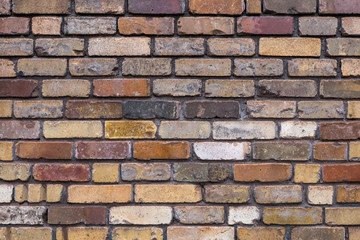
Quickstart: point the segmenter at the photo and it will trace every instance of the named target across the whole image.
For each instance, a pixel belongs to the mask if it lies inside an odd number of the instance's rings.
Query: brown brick
[[[141,160],[162,159],[188,159],[190,156],[190,142],[158,142],[134,142],[134,158]]]
[[[32,33],[35,35],[59,35],[61,34],[61,30],[62,18],[60,17],[33,17],[32,20]]]
[[[13,159],[12,154],[13,156],[13,142],[0,142],[0,161],[12,161]]]
[[[117,59],[111,58],[88,58],[86,59],[70,59],[69,62],[69,69],[72,76],[110,76],[117,75],[119,67],[118,64]]]
[[[357,46],[359,46],[360,42],[360,39],[348,38],[333,38],[331,39],[327,39],[326,44],[327,42],[327,54],[331,56],[360,56],[360,51]]]
[[[350,148],[349,151],[349,160],[359,160],[360,158],[360,142],[350,142],[349,147]]]
[[[112,139],[142,139],[155,138],[157,127],[154,122],[150,121],[106,121],[105,124],[105,138]]]
[[[39,163],[34,165],[33,174],[35,180],[40,181],[81,181],[79,182],[89,181],[90,170],[89,165],[75,164],[53,164]]]
[[[231,76],[231,60],[229,59],[177,59],[175,62],[175,74],[178,76]]]
[[[181,17],[178,21],[178,31],[179,35],[230,35],[234,34],[234,19],[229,17]]]
[[[107,163],[95,163],[94,165],[93,163],[92,178],[93,182],[98,183],[118,183],[119,181],[119,164]]]
[[[68,187],[68,202],[71,203],[125,203],[131,201],[132,189],[131,185],[73,185]]]
[[[12,108],[13,104],[11,100],[0,100],[0,118],[10,118],[12,115]]]
[[[19,17],[7,17],[5,18],[0,18],[0,35],[25,35],[29,34],[29,26],[30,20],[29,18]]]
[[[320,0],[319,3],[319,13],[322,14],[359,14],[360,12],[360,5],[358,1],[354,0]]]
[[[16,154],[19,158],[26,159],[72,159],[72,142],[18,142],[16,145]]]
[[[121,165],[121,172],[122,180],[127,181],[165,181],[170,180],[170,166],[169,164],[161,163],[141,164],[137,163],[125,163]]]
[[[359,182],[360,180],[360,175],[358,174],[360,170],[360,164],[339,164],[335,165],[323,165],[323,181],[326,182]]]
[[[341,227],[297,227],[292,229],[291,234],[293,240],[311,239],[326,240],[345,240],[345,229]]]
[[[90,94],[91,83],[87,80],[80,80],[76,79],[64,80],[52,79],[54,80],[43,80],[42,85],[42,96],[45,97],[88,97]]]
[[[253,145],[253,158],[260,160],[283,160],[304,161],[309,160],[311,151],[311,146],[309,142],[298,142],[294,141],[290,142],[284,142],[255,142]]]
[[[74,224],[83,223],[87,225],[102,225],[106,224],[106,207],[93,207],[95,206],[87,207],[82,207],[60,206],[50,206],[48,210],[48,224]]]
[[[49,59],[41,58],[27,59],[23,58],[18,60],[17,69],[18,74],[21,76],[57,76],[62,77],[60,76],[65,76],[67,69],[67,60],[65,59]]]
[[[200,96],[202,87],[201,80],[195,79],[155,79],[153,82],[153,94],[156,96],[171,96],[175,97],[190,96]]]
[[[40,56],[83,56],[84,54],[84,41],[83,39],[71,38],[63,38],[59,39],[49,38],[40,38],[36,40],[35,45],[35,50],[37,55]]]
[[[359,203],[360,201],[360,186],[358,185],[340,185],[342,186],[337,186],[337,202],[340,203]]]
[[[360,35],[360,30],[359,26],[360,22],[360,18],[358,17],[343,17],[342,20],[342,25],[341,32],[342,30],[342,35]]]
[[[234,62],[235,67],[234,71],[234,75],[239,76],[279,76],[283,75],[283,61],[280,59],[235,59]]]
[[[70,7],[71,1],[69,0],[26,0],[28,1],[20,0],[13,0],[13,12],[17,14],[69,14],[70,12]]]
[[[224,223],[224,207],[222,206],[177,206],[179,207],[174,207],[174,218],[178,221],[183,224],[215,224]]]
[[[119,33],[123,35],[143,35],[141,34],[150,35],[174,35],[174,18],[166,17],[120,17],[118,20],[118,25]]]
[[[220,101],[216,102],[208,101],[186,101],[185,104],[185,109],[184,114],[186,118],[239,118],[240,116],[239,103],[235,101]]]
[[[175,163],[173,166],[173,177],[175,181],[184,182],[204,182],[209,181],[209,165],[205,163]]]
[[[291,174],[292,168],[291,164],[284,164],[234,164],[234,181],[247,182],[252,182],[256,181],[265,182],[276,182],[290,180],[292,173]]]
[[[150,0],[146,1],[138,0],[129,0],[128,5],[129,11],[130,13],[143,14],[177,14],[184,13],[185,9],[185,4],[183,0]]]
[[[205,195],[204,193],[205,202],[210,203],[245,203],[249,201],[250,199],[250,191],[249,193],[250,188],[248,186],[230,185],[205,185]]]
[[[360,98],[360,80],[343,80],[339,81],[335,80],[322,80],[320,83],[320,95],[325,98]]]
[[[306,36],[335,36],[337,31],[338,23],[337,18],[333,17],[300,17],[299,20],[299,31],[301,35]]]
[[[315,13],[316,11],[317,0],[305,0],[301,1],[287,0],[264,0],[263,4],[263,8],[265,13],[280,14],[298,14],[311,13]]]
[[[262,12],[262,4],[261,0],[246,0],[246,13],[249,14],[261,14]]]
[[[259,43],[259,54],[266,56],[300,56],[319,57],[321,52],[321,43],[320,39],[312,38],[260,38]]]
[[[59,118],[63,116],[63,110],[62,112],[63,105],[63,101],[54,100],[46,101],[39,100],[33,101],[25,100],[27,101],[14,101],[14,116],[17,118]]]
[[[285,228],[281,227],[256,227],[250,228],[242,227],[238,227],[237,230],[237,235],[238,239],[257,240],[270,240],[268,239],[275,240],[283,240],[285,236],[286,230]]]
[[[15,77],[16,75],[15,69],[15,65],[13,61],[5,59],[0,59],[0,77]]]
[[[189,6],[190,10],[191,13],[198,14],[216,14],[237,15],[241,15],[242,13],[245,9],[245,5],[244,0],[194,0],[190,0]]]
[[[257,100],[259,101],[254,101],[250,100],[252,101],[247,101],[247,112],[251,118],[294,118],[296,113],[296,102],[292,101],[273,101],[267,100],[263,101]]]
[[[10,13],[11,7],[11,1],[9,0],[0,0],[0,15],[8,15],[12,14]]]
[[[312,80],[282,80],[279,79],[275,80],[259,80],[258,94],[263,97],[267,97],[271,98],[278,97],[316,97],[317,93],[315,82]]]
[[[360,122],[355,121],[353,122],[336,122],[320,123],[320,138],[324,140],[355,140],[360,138]]]
[[[233,239],[234,237],[234,228],[232,227],[223,226],[219,227],[215,227],[214,225],[210,226],[171,226],[167,228],[167,240],[193,239],[211,239],[215,237],[219,239]]]
[[[326,160],[324,161],[333,160],[347,160],[347,143],[333,142],[319,142],[314,144],[314,151],[313,155],[315,160]]]
[[[40,133],[40,123],[37,121],[1,121],[0,124],[0,139],[39,139]]]
[[[150,55],[150,38],[140,37],[101,37],[99,38],[90,38],[89,41],[88,52],[89,56],[146,56]]]
[[[18,180],[22,181],[26,181],[29,179],[30,175],[30,166],[29,164],[17,163],[0,163],[0,179],[6,181],[14,181]]]
[[[100,118],[122,118],[122,103],[118,101],[104,101],[94,100],[90,101],[84,100],[69,100],[66,104],[66,117],[71,119]]]
[[[193,56],[204,55],[205,50],[204,47],[204,40],[200,38],[156,38],[155,41],[155,50],[154,55],[161,56]]]
[[[247,38],[236,39],[224,38],[212,38],[207,40],[207,44],[209,49],[209,55],[220,56],[253,56],[255,53],[255,43],[253,39]]]
[[[94,95],[100,97],[146,97],[150,96],[150,79],[96,79],[93,81],[94,87]]]
[[[293,35],[293,17],[242,17],[238,18],[237,25],[237,32],[240,34],[246,34],[246,35],[250,34],[273,35]]]
[[[269,204],[290,203],[298,203],[302,202],[303,199],[302,194],[302,187],[299,185],[277,185],[273,186],[256,186],[254,189],[254,196],[257,203],[262,204]]]
[[[342,59],[341,62],[341,68],[342,76],[360,76],[360,69],[359,71],[360,65],[360,61],[357,59]]]
[[[349,240],[356,240],[360,238],[360,228],[356,227],[350,227],[348,228],[349,234]]]
[[[33,41],[32,39],[20,38],[1,38],[0,41],[0,56],[29,56],[33,55]]]
[[[43,127],[43,134],[45,138],[101,138],[103,135],[103,127],[101,121],[45,121]]]
[[[320,165],[316,164],[296,164],[294,174],[295,174],[294,179],[295,182],[298,183],[317,183],[320,179]]]
[[[313,76],[317,77],[322,76],[326,77],[335,76],[337,75],[337,62],[336,60],[326,59],[293,59],[288,62],[288,72],[290,76],[294,76],[298,77],[303,76]]]
[[[360,221],[360,209],[355,207],[350,208],[350,207],[346,208],[344,207],[342,208],[325,208],[325,223],[328,225],[359,225]]]
[[[66,17],[65,19],[64,32],[65,34],[70,35],[96,35],[111,34],[115,34],[116,32],[116,18],[114,17]]]
[[[342,101],[302,101],[298,102],[298,109],[299,117],[303,119],[330,119],[343,118],[345,113],[344,106]]]
[[[228,80],[222,79],[220,80],[207,80],[205,83],[205,96],[208,97],[251,97],[255,95],[255,91],[254,82],[251,80]]]
[[[263,210],[263,222],[268,225],[272,224],[285,225],[313,225],[322,224],[322,208],[318,207],[265,207]]]
[[[122,141],[101,142],[97,141],[96,142],[90,141],[84,141],[80,142],[75,142],[75,149],[76,158],[79,159],[118,159],[116,160],[122,159],[126,159],[130,153],[130,143]]]
[[[124,0],[95,0],[91,1],[83,0],[75,0],[75,10],[77,13],[96,14],[120,14],[124,13]]]
[[[52,238],[52,229],[47,227],[36,227],[38,228],[30,227],[12,227],[10,228],[3,228],[7,231],[6,235],[7,235],[9,239],[19,240],[17,239],[28,240],[34,239],[51,240]],[[1,233],[0,235],[3,236]]]
[[[140,76],[149,76],[147,75],[156,76],[167,76],[171,74],[171,59],[167,58],[125,58],[122,64],[122,71],[123,75]]]

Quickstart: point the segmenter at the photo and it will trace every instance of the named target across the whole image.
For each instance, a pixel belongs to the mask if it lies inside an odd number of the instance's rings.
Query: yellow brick
[[[323,220],[322,218],[323,212],[321,207],[263,207],[263,222],[267,225],[273,224],[280,225],[315,225],[322,224]]]
[[[15,188],[15,201],[21,203],[25,201],[27,201],[27,197],[28,193],[27,186],[25,185],[17,185]]]
[[[0,240],[9,240],[7,239],[8,229],[6,227],[2,227],[1,229],[0,227]]]
[[[94,182],[105,183],[112,183],[119,182],[119,164],[101,163],[95,163],[93,166],[93,173],[92,171],[93,180]]]
[[[15,163],[0,163],[0,179],[8,181],[14,181],[16,180],[27,181],[30,176],[30,166],[29,164]]]
[[[146,228],[126,227],[118,227],[120,228],[115,228],[112,233],[112,239],[115,240],[128,240],[132,239],[141,240],[150,240],[148,239],[155,240],[162,240],[163,238],[163,230],[160,228],[150,227],[152,228]]]
[[[155,136],[157,128],[155,124],[151,121],[107,121],[105,124],[105,138],[114,139],[130,139],[151,138],[155,138]]]
[[[349,240],[359,240],[360,238],[360,228],[358,227],[349,227]]]
[[[102,123],[99,121],[45,121],[44,124],[44,137],[47,138],[99,138],[103,136],[103,132]]]
[[[320,56],[321,52],[321,40],[316,38],[260,38],[260,43],[259,54],[267,56]]]
[[[0,161],[11,161],[13,160],[12,156],[13,152],[12,147],[13,149],[13,143],[11,142],[0,142]]]
[[[132,185],[73,185],[68,187],[68,202],[73,203],[122,203],[131,201],[132,193]]]
[[[0,118],[8,118],[12,116],[12,101],[10,100],[1,100],[0,103]]]
[[[35,203],[43,201],[46,199],[45,188],[40,184],[29,184],[28,187],[28,202]]]
[[[108,229],[104,227],[70,227],[72,228],[68,228],[67,234],[68,234],[66,239],[69,240],[105,240],[107,237]]]
[[[295,182],[298,183],[316,183],[319,181],[320,177],[319,175],[320,171],[320,165],[316,164],[296,164],[295,169]]]
[[[240,227],[238,228],[237,229],[237,233],[238,239],[255,240],[283,240],[285,235],[286,230],[282,227],[256,227],[252,228]]]
[[[48,184],[46,188],[46,201],[49,202],[59,202],[61,199],[63,188],[63,186],[59,184]]]
[[[20,228],[10,228],[9,240],[52,240],[52,229],[50,228],[40,227],[34,228],[26,227],[22,227]]]
[[[359,119],[360,117],[360,101],[349,101],[348,104],[348,113],[347,118],[352,119]]]
[[[350,147],[349,156],[350,160],[359,160],[360,158],[360,142],[350,142]]]
[[[56,231],[56,240],[65,240],[64,236],[66,233],[64,232],[68,229],[62,228],[57,228]]]

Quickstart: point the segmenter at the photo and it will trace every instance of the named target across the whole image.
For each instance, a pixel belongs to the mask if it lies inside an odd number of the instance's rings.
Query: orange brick
[[[188,159],[190,156],[190,142],[160,142],[154,141],[156,142],[134,142],[134,158],[142,160],[161,159]]]
[[[73,185],[68,187],[68,202],[71,203],[125,203],[131,201],[132,189],[131,185]]]

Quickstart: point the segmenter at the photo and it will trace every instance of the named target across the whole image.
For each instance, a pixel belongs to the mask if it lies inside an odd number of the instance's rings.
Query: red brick
[[[319,13],[322,14],[359,14],[360,12],[360,2],[357,0],[320,0],[319,3]]]
[[[238,26],[238,34],[256,34],[269,35],[267,34],[274,35],[293,35],[293,17],[240,17],[237,22]]]
[[[355,140],[360,138],[360,123],[359,121],[353,122],[330,122],[320,123],[320,138],[324,140]]]
[[[39,139],[40,135],[40,123],[37,121],[1,121],[0,124],[0,139]]]
[[[23,80],[19,79],[15,80],[10,80],[6,79],[8,80],[0,80],[0,97],[18,97],[22,98],[31,97],[37,97],[38,95],[38,87],[39,83],[38,80]]]
[[[74,119],[97,118],[122,118],[122,102],[116,101],[104,101],[90,100],[92,101],[84,100],[69,100],[66,104],[66,117],[70,119]]]
[[[153,14],[178,14],[183,13],[185,9],[185,5],[184,0],[149,0],[143,1],[145,0],[129,0],[128,3],[129,12],[132,13]]]
[[[28,159],[72,159],[72,142],[18,142],[16,145],[16,153],[19,158]]]
[[[347,160],[347,143],[331,142],[319,142],[314,144],[314,151],[313,156],[314,154],[314,159],[319,160]]]
[[[99,142],[89,141],[85,141],[81,142],[76,142],[75,144],[76,158],[79,159],[114,159],[118,160],[122,159],[126,159],[130,153],[130,142],[118,141]]]
[[[106,207],[97,207],[93,206],[89,207],[83,207],[61,206],[50,206],[48,210],[48,224],[74,224],[83,223],[87,225],[105,225],[107,216]]]
[[[94,87],[94,95],[100,97],[149,97],[151,93],[150,92],[150,79],[98,79],[93,81]]]
[[[190,142],[161,142],[134,142],[134,158],[142,160],[161,159],[188,159],[190,156]]]
[[[6,35],[18,35],[25,34],[23,35],[29,34],[29,26],[30,20],[29,18],[19,17],[8,17],[6,18],[0,18],[0,36],[1,34]]]
[[[70,13],[70,10],[71,0],[13,0],[13,12],[17,14],[66,14]]]
[[[89,181],[90,175],[90,169],[88,165],[76,164],[51,164],[41,163],[34,165],[33,174],[35,180],[42,181],[78,181],[82,182],[85,181]]]
[[[360,182],[360,176],[359,171],[360,173],[360,164],[339,164],[337,165],[323,165],[323,181],[326,182]]]
[[[244,0],[190,0],[189,4],[190,12],[191,12],[195,14],[218,14],[237,15],[241,15],[245,8],[245,5]]]
[[[245,182],[252,182],[256,181],[265,182],[276,182],[289,180],[291,177],[291,171],[292,167],[291,164],[234,164],[234,181]]]

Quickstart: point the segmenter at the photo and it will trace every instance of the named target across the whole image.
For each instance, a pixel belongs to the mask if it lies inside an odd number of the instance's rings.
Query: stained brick
[[[152,121],[106,121],[105,124],[105,138],[114,139],[142,139],[155,138],[157,127]]]
[[[167,234],[168,240],[172,240],[189,239],[193,238],[198,239],[210,239],[214,237],[215,236],[220,239],[233,239],[234,237],[234,228],[232,227],[226,227],[204,226],[172,226],[167,228]]]
[[[17,17],[8,17],[6,18],[0,18],[0,35],[25,35],[29,34],[29,30],[30,20],[29,18]]]
[[[128,101],[123,104],[123,111],[124,117],[131,119],[152,119],[156,118],[161,119],[178,119],[180,110],[180,103],[173,101]]]
[[[325,208],[325,221],[327,225],[358,225],[360,222],[359,208],[350,207],[346,208],[345,207],[343,208]]]
[[[229,207],[229,211],[228,222],[229,225],[244,224],[250,225],[255,224],[259,219],[260,221],[260,211],[258,207],[254,206],[245,206],[243,207]]]
[[[324,140],[355,140],[360,138],[360,122],[354,122],[356,121],[352,122],[328,122],[320,123],[320,138]]]
[[[251,118],[294,118],[296,113],[296,102],[292,101],[247,101],[247,112]]]
[[[358,46],[360,45],[360,39],[348,38],[332,38],[326,40],[327,50],[327,54],[331,56],[360,56],[360,51]],[[359,6],[360,8],[360,3]]]
[[[311,239],[315,238],[319,240],[344,240],[345,238],[345,229],[341,227],[297,227],[292,229],[291,234],[293,239],[296,240],[307,239]]]
[[[92,178],[93,182],[100,183],[115,183],[119,182],[119,164],[107,163],[95,163],[94,165],[93,163]]]
[[[220,56],[253,56],[255,53],[255,43],[253,39],[247,38],[236,39],[222,38],[212,38],[207,40],[207,44],[209,49],[209,55]]]
[[[331,80],[322,80],[320,83],[320,95],[325,98],[343,98],[341,99],[350,98],[360,98],[360,81],[358,80],[343,80],[339,81]]]
[[[201,80],[195,79],[157,79],[153,81],[153,94],[157,96],[171,96],[175,97],[192,96],[200,96],[202,87]]]
[[[357,59],[342,59],[341,62],[341,68],[342,76],[360,76],[360,69],[359,71],[360,65],[360,61]]]
[[[249,14],[261,14],[262,10],[262,4],[261,0],[246,0],[246,13]]]
[[[211,133],[211,129],[210,122],[200,121],[162,121],[159,128],[159,136],[163,139],[205,139],[209,138]]]
[[[97,142],[89,141],[75,142],[75,155],[77,159],[114,159],[118,160],[122,159],[126,159],[130,153],[130,143],[123,141],[113,141],[109,142],[105,141],[95,141]]]
[[[306,36],[332,36],[336,35],[338,24],[337,18],[333,17],[303,17],[299,18],[299,31],[301,35]]]
[[[340,185],[342,186],[337,186],[337,202],[340,203],[359,203],[360,201],[360,186],[358,185]]]
[[[324,161],[331,160],[347,160],[347,145],[346,143],[336,142],[319,142],[314,144],[314,151],[313,156],[314,154],[314,159],[319,160],[326,160]]]
[[[276,182],[285,181],[290,179],[292,174],[290,169],[292,168],[291,164],[234,164],[234,180],[241,182],[252,182],[256,181],[265,182]]]
[[[32,33],[35,35],[59,35],[61,34],[61,30],[62,18],[60,17],[33,17],[32,20]]]
[[[178,31],[179,35],[230,35],[234,34],[234,19],[229,17],[181,17],[178,21]]]
[[[285,236],[286,231],[285,228],[281,227],[255,227],[251,228],[239,227],[237,229],[237,237],[240,239],[244,239],[248,238],[250,240],[266,240],[270,239],[275,240],[283,240]]]
[[[309,138],[314,139],[316,135],[317,126],[317,122],[312,122],[292,121],[285,121],[287,122],[282,122],[280,125],[281,129],[280,132],[280,136],[281,138],[294,139],[304,139]]]
[[[279,76],[283,75],[283,61],[279,59],[235,59],[234,63],[235,67],[234,71],[234,75],[239,76],[250,76],[248,77],[257,76]]]
[[[125,58],[122,64],[122,75],[141,76],[167,76],[171,74],[171,59],[167,58]]]
[[[185,110],[184,114],[186,118],[237,118],[240,116],[239,107],[239,103],[235,101],[220,101],[216,102],[206,101],[188,101],[186,102],[185,103]]]
[[[66,104],[66,117],[70,119],[72,118],[76,119],[93,118],[122,118],[122,102],[116,101],[100,101],[94,100],[90,101],[80,100],[69,100]]]
[[[275,80],[260,80],[258,88],[258,94],[263,97],[271,98],[278,97],[312,97],[316,96],[317,92],[315,82],[312,80],[283,80],[277,79]]]
[[[40,206],[0,206],[0,213],[2,217],[2,224],[17,224],[36,225],[40,225],[44,224],[44,218],[46,214],[46,207]],[[23,236],[25,235],[26,236],[28,234],[24,234]],[[22,239],[24,238],[20,238],[18,239]],[[48,238],[49,240],[52,238]]]
[[[118,64],[117,59],[111,58],[88,58],[86,59],[70,59],[69,62],[69,70],[72,76],[112,76],[117,74],[119,68]]]
[[[265,207],[263,210],[263,222],[268,225],[272,224],[289,225],[316,225],[322,223],[322,208],[318,207]]]
[[[106,239],[109,230],[105,227],[69,227],[71,228],[62,229],[61,231],[60,227],[57,232],[57,238],[61,240],[65,239],[70,240],[75,240],[98,239]]]
[[[204,47],[204,40],[200,38],[156,38],[155,41],[154,55],[161,56],[199,56],[204,55],[205,50]]]
[[[170,35],[174,34],[174,18],[166,17],[122,17],[118,19],[118,25],[119,33],[125,35],[143,35],[141,34],[150,35]]]
[[[35,45],[35,50],[37,55],[40,56],[83,56],[84,54],[84,39],[68,38],[55,39],[51,38],[40,38],[36,40]]]
[[[11,185],[0,185],[0,203],[10,203],[12,199],[13,190],[13,186]]]
[[[9,0],[1,0],[0,3],[0,15],[10,15],[11,3],[11,1]]]
[[[48,224],[74,224],[83,223],[87,225],[104,225],[106,222],[106,207],[82,207],[60,206],[50,206],[48,210]]]
[[[320,168],[321,168],[319,164],[297,164],[295,165],[294,176],[294,181],[297,183],[315,183],[319,182],[320,178]]]
[[[68,202],[71,203],[125,203],[131,201],[132,189],[131,185],[72,185],[68,187]]]
[[[129,0],[128,5],[129,11],[130,13],[153,14],[179,14],[184,12],[185,8],[185,4],[183,0],[151,0],[147,1],[137,0]]]
[[[116,33],[116,18],[114,17],[66,17],[65,20],[64,30],[65,34],[70,35],[95,35],[112,34]]]
[[[42,83],[42,95],[45,97],[87,97],[90,95],[90,91],[91,85],[90,81],[86,80],[73,79],[69,80],[61,80],[56,79],[52,80],[43,80]]]
[[[264,0],[263,4],[263,8],[265,12],[265,13],[280,14],[296,14],[315,13],[316,11],[317,0],[305,0],[301,1],[293,0]]]
[[[176,163],[173,165],[174,179],[175,181],[184,182],[205,182],[209,180],[209,177],[208,164],[204,163]]]
[[[358,164],[341,164],[335,165],[336,164],[332,165],[323,165],[323,181],[326,182],[358,182],[360,181],[360,177],[358,173],[360,170],[360,165]]]
[[[51,59],[39,58],[27,59],[23,58],[18,60],[17,69],[17,71],[20,76],[57,76],[61,77],[66,75],[67,70],[67,60],[65,59]]]
[[[37,121],[1,121],[0,124],[0,139],[38,139],[40,135],[40,123]]]
[[[105,38],[101,37],[102,38],[90,38],[89,41],[88,52],[89,56],[146,56],[150,55],[150,38],[138,37],[109,37]]]
[[[174,218],[178,221],[183,224],[216,224],[223,223],[224,221],[224,207],[222,206],[180,206],[174,208]]]
[[[33,55],[33,41],[32,39],[20,38],[1,38],[0,41],[0,56],[29,56]]]
[[[309,142],[298,142],[294,141],[290,142],[280,142],[257,142],[253,143],[253,158],[260,160],[283,160],[304,161],[309,160],[311,151],[311,146]]]
[[[119,207],[112,207],[110,210],[110,217],[109,215],[110,224],[126,224],[147,225],[156,225],[169,224],[172,219],[172,208],[165,206],[121,206]]]
[[[299,185],[275,185],[273,186],[256,186],[254,189],[254,196],[257,203],[262,204],[269,204],[290,203],[301,203],[303,199],[302,194],[302,187]]]
[[[250,199],[250,191],[249,193],[250,188],[248,186],[230,185],[205,185],[205,192],[204,197],[205,202],[212,203],[245,203],[249,201]]]
[[[194,59],[179,59],[175,61],[175,74],[178,76],[231,76],[231,59],[200,59],[202,60]]]
[[[136,227],[116,227],[112,232],[112,239],[115,240],[136,239],[140,240],[144,240],[153,238],[153,240],[159,240],[163,239],[163,229],[154,227],[140,227],[142,228]]]
[[[121,165],[121,172],[122,180],[127,181],[166,181],[170,179],[170,166],[169,164],[161,163],[141,164],[137,163],[125,163]]]
[[[0,118],[10,118],[12,115],[12,110],[13,102],[10,100],[0,100]]]
[[[319,57],[321,52],[321,43],[320,39],[312,38],[260,38],[259,43],[259,54],[266,56],[300,56]]]
[[[251,34],[272,35],[292,35],[293,31],[293,17],[242,17],[238,19],[237,25],[239,34]]]
[[[63,116],[63,101],[54,100],[46,101],[39,100],[37,101],[32,101],[26,100],[28,101],[14,101],[14,116],[17,118],[59,118]]]
[[[308,186],[308,200],[309,204],[318,205],[331,205],[333,202],[334,190],[333,186],[326,186],[317,185],[313,186]]]
[[[293,59],[288,62],[288,72],[290,76],[300,77],[300,76],[329,77],[333,76],[333,77],[337,75],[337,62],[336,60],[326,59]]]
[[[319,13],[322,14],[359,14],[360,12],[360,3],[355,0],[320,0],[319,3]]]
[[[244,0],[194,0],[190,0],[189,4],[190,12],[191,12],[195,14],[219,14],[236,15],[240,15],[245,9],[245,5]]]
[[[17,14],[68,14],[70,13],[70,9],[71,1],[69,0],[26,0],[28,1],[20,0],[13,0],[13,12]]]
[[[15,77],[16,75],[15,69],[15,65],[13,61],[5,59],[0,59],[0,77]]]
[[[251,97],[255,95],[255,92],[254,81],[250,80],[226,80],[222,79],[224,80],[207,80],[205,83],[205,96],[208,97]]]
[[[349,159],[352,160],[359,160],[360,158],[360,142],[350,142],[349,147],[350,148],[349,151]]]
[[[197,142],[193,144],[194,152],[199,159],[204,160],[243,160],[247,157],[245,156],[250,153],[250,143],[246,142]]]
[[[45,138],[99,138],[103,136],[103,129],[101,121],[45,121],[43,128],[43,134]]]
[[[35,180],[42,181],[76,181],[81,182],[88,181],[90,173],[89,165],[75,164],[53,164],[39,163],[34,165],[33,174]]]
[[[124,0],[94,0],[90,1],[84,0],[75,0],[75,10],[77,13],[96,14],[120,14],[124,13]]]
[[[343,103],[342,101],[301,101],[299,102],[298,103],[298,109],[299,117],[303,119],[332,119],[343,118],[345,112],[344,108]]]
[[[13,156],[13,149],[12,151],[13,146],[13,142],[0,142],[0,161],[12,161],[13,159],[12,154]]]
[[[342,30],[342,35],[360,35],[360,27],[359,29],[360,18],[356,17],[343,17],[342,20],[342,25],[341,32]]]
[[[158,142],[134,142],[134,158],[141,160],[162,159],[188,159],[190,156],[190,146],[189,142]]]
[[[18,142],[16,145],[16,154],[19,158],[26,159],[72,159],[72,142]]]
[[[150,96],[150,81],[147,79],[96,79],[93,81],[94,87],[94,95],[101,97],[145,97]]]

